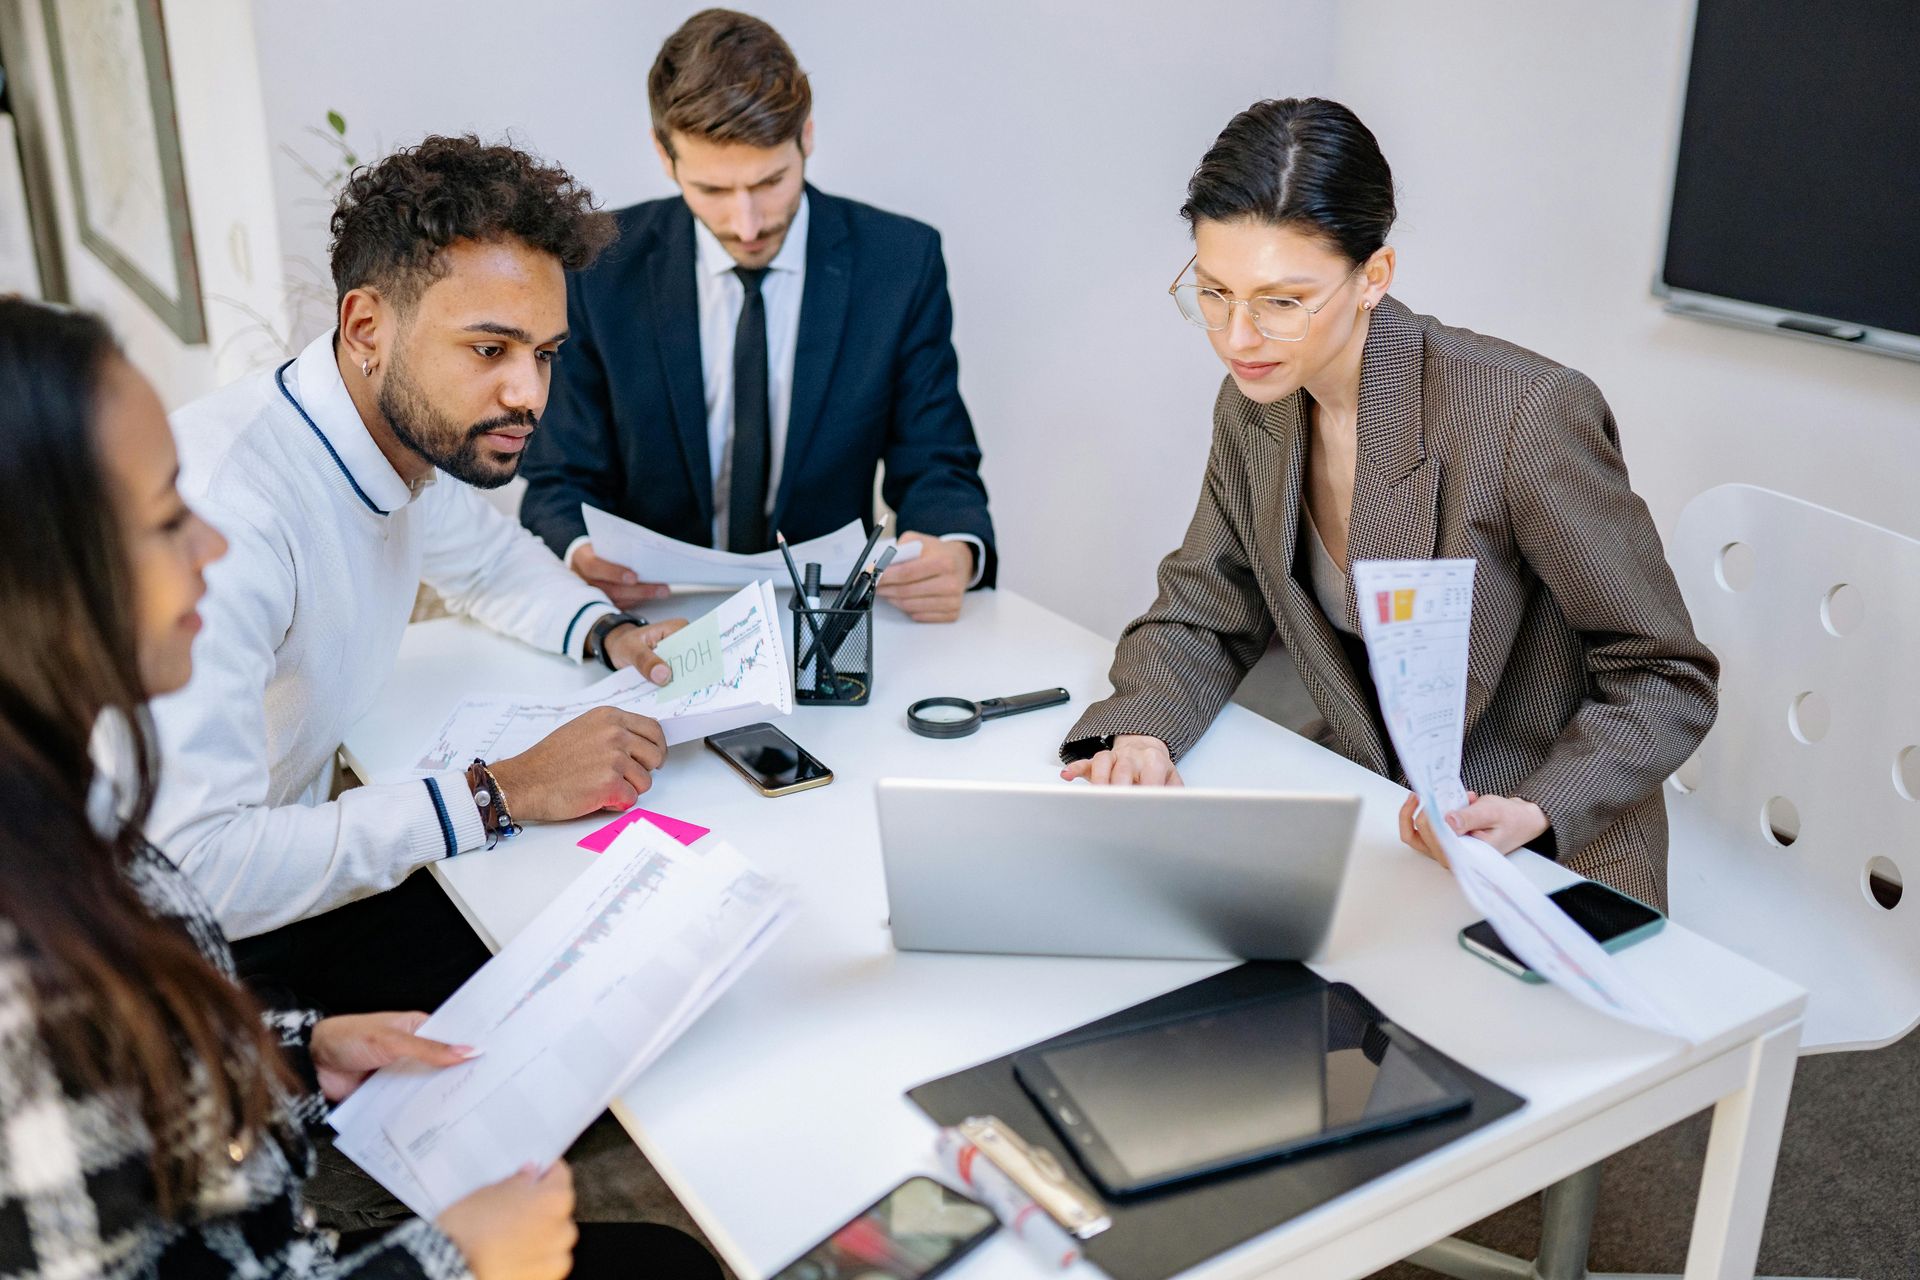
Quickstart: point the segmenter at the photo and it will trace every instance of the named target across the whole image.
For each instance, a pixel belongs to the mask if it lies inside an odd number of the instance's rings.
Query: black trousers
[[[421,868],[392,889],[261,935],[231,944],[242,980],[271,1008],[314,1008],[325,1014],[436,1010],[491,954],[427,869]]]
[[[579,1238],[574,1250],[571,1277],[587,1280],[720,1280],[722,1272],[715,1258],[699,1241],[674,1227],[651,1223],[591,1223],[579,1223]],[[343,1255],[377,1242],[383,1231],[343,1233],[338,1252]]]

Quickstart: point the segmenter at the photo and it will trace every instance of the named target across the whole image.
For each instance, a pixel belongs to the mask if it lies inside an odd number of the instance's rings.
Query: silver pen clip
[[[1112,1223],[1102,1204],[1070,1179],[1050,1151],[1030,1145],[1000,1119],[990,1116],[975,1116],[963,1120],[956,1129],[1067,1231],[1078,1239],[1088,1239],[1108,1229]]]

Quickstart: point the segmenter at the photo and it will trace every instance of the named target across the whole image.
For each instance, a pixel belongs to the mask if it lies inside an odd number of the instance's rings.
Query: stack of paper
[[[636,670],[625,669],[577,693],[559,698],[530,698],[507,695],[471,696],[457,705],[419,757],[414,771],[422,776],[460,767],[477,758],[496,761],[522,753],[565,723],[598,706],[613,706],[660,721],[669,746],[792,712],[793,702],[791,667],[772,584],[764,581],[748,586],[659,645],[656,653],[675,673],[667,686],[657,686]]]
[[[789,891],[757,873],[733,847],[711,835],[685,847],[648,822],[627,826],[605,853],[426,1022],[419,1035],[478,1047],[482,1054],[464,1065],[437,1071],[406,1063],[386,1068],[364,1083],[332,1116],[339,1147],[418,1215],[433,1218],[458,1199],[531,1163],[546,1167],[764,951],[791,916]]]
[[[582,503],[582,514],[596,556],[632,570],[641,582],[687,585],[739,585],[770,576],[778,579],[786,572],[779,551],[742,555],[681,542]],[[855,563],[866,543],[868,534],[856,519],[832,534],[790,546],[795,564],[821,563],[823,583],[834,585],[848,582],[863,566]],[[915,542],[900,545],[891,563],[898,565],[919,557],[921,545]],[[875,556],[893,541],[885,538],[875,548]]]
[[[1437,561],[1364,561],[1353,564],[1354,584],[1370,660],[1386,724],[1405,771],[1466,897],[1486,917],[1505,944],[1537,973],[1590,1006],[1621,1019],[1689,1039],[1660,1001],[1626,974],[1620,965],[1499,852],[1479,839],[1455,835],[1442,818],[1469,803],[1460,775],[1475,561],[1465,559]]]

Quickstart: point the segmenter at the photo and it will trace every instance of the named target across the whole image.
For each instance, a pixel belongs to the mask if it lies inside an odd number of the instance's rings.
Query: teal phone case
[[[1465,932],[1471,925],[1460,930],[1456,937],[1457,944],[1469,954],[1522,981],[1534,984],[1544,984],[1547,980],[1529,968],[1524,968],[1517,971],[1509,967],[1504,957],[1491,956],[1470,946]],[[1659,932],[1666,922],[1666,916],[1661,916],[1600,945],[1608,953],[1615,953]],[[1619,896],[1631,898],[1631,894]]]

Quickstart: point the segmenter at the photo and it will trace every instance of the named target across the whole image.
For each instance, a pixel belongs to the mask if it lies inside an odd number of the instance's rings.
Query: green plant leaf
[[[342,115],[334,110],[329,110],[326,114],[326,121],[336,134],[344,136],[346,132],[346,123]]]

